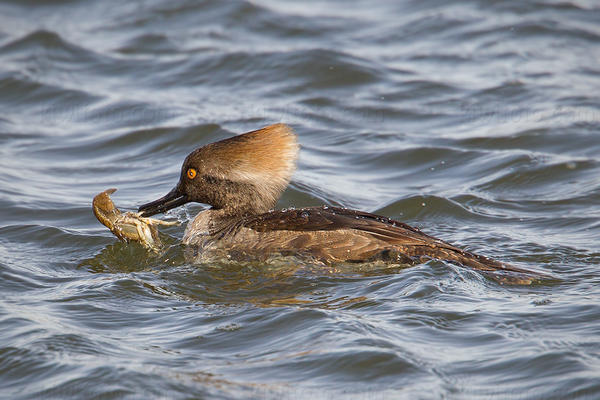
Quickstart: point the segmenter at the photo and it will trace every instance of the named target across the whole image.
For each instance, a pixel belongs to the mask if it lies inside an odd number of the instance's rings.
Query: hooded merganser
[[[259,259],[274,255],[305,255],[326,264],[380,260],[397,263],[415,263],[433,259],[443,260],[485,271],[499,271],[530,272],[461,249],[422,232],[418,229],[392,219],[364,212],[329,206],[294,209],[273,210],[278,199],[288,184],[294,171],[299,149],[295,134],[286,124],[277,124],[200,147],[188,155],[183,164],[178,184],[164,197],[138,207],[142,217],[148,217],[191,202],[208,204],[212,208],[200,212],[188,225],[183,236],[183,243],[198,250],[196,254],[217,250],[253,256]]]

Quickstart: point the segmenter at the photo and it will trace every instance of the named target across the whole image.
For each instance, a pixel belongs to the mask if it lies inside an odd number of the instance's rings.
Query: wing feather
[[[463,250],[444,241],[428,235],[413,227],[399,221],[365,212],[335,207],[326,206],[295,209],[275,210],[264,214],[249,216],[223,228],[219,236],[224,237],[246,229],[261,233],[281,231],[274,242],[284,243],[292,248],[302,248],[323,254],[325,258],[346,261],[359,257],[369,257],[381,251],[390,250],[405,258],[422,260],[429,258],[444,260],[484,271],[509,271],[523,273],[531,273],[529,271]],[[298,231],[320,233],[299,235]],[[343,258],[347,252],[349,258]]]

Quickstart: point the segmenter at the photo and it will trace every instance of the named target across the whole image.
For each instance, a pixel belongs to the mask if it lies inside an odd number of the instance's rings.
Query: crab
[[[172,222],[151,218],[141,217],[141,213],[129,212],[122,213],[115,205],[109,196],[118,189],[112,188],[99,193],[95,196],[92,203],[93,212],[97,219],[111,231],[116,237],[125,242],[136,241],[151,250],[156,251],[162,246],[158,233],[157,225],[164,225],[170,226],[179,224],[176,222]]]

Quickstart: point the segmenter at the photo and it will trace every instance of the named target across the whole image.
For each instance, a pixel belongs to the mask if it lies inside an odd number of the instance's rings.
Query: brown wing
[[[366,254],[371,254],[374,247],[378,247],[382,250],[392,250],[405,257],[420,260],[430,258],[443,260],[467,266],[484,271],[508,271],[524,273],[530,272],[510,265],[499,262],[486,257],[471,253],[422,232],[418,229],[396,220],[360,211],[327,206],[295,209],[278,210],[259,215],[247,217],[224,229],[221,234],[225,235],[242,228],[246,228],[259,232],[285,231],[289,232],[300,231],[305,232],[316,231],[325,232],[340,231],[340,242],[344,241],[350,243],[362,244]],[[365,240],[365,236],[371,236],[373,240]],[[317,242],[313,247],[319,247]],[[331,234],[326,236],[331,239]]]
[[[352,229],[369,234],[377,239],[391,244],[400,245],[426,246],[432,248],[445,248],[449,250],[463,252],[464,251],[448,243],[424,233],[418,229],[402,222],[365,212],[335,207],[316,207],[296,209],[278,210],[263,214],[246,218],[240,221],[241,226],[260,232],[283,230],[288,231],[328,231]]]
[[[398,221],[364,212],[342,208],[326,206],[322,207],[312,207],[308,208],[276,210],[271,212],[246,218],[241,221],[243,226],[260,232],[278,230],[301,231],[312,231],[348,229],[358,229],[382,234],[386,232],[393,235],[404,233],[408,235],[424,235],[420,230]]]

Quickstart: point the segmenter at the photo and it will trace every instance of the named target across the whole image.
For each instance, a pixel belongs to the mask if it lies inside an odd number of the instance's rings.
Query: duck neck
[[[202,189],[192,197],[201,202],[210,204],[212,208],[201,212],[189,223],[184,236],[184,242],[193,235],[212,235],[231,222],[248,216],[266,213],[275,206],[283,188],[272,184],[267,184],[268,180],[257,180],[253,183],[240,182],[224,179],[218,179],[211,177],[204,177]]]
[[[284,187],[279,187],[270,183],[266,180],[256,180],[253,182],[241,182],[228,179],[219,179],[209,176],[205,176],[201,191],[194,193],[193,198],[197,198],[201,202],[210,204],[214,213],[215,218],[237,218],[264,213],[273,208]]]
[[[217,209],[213,208],[199,212],[196,216],[188,225],[184,234],[183,241],[184,244],[192,244],[198,236],[211,236],[232,222],[238,220],[247,216],[261,214],[269,210],[255,207],[225,207],[227,208]]]

